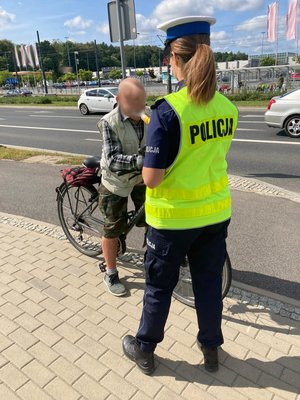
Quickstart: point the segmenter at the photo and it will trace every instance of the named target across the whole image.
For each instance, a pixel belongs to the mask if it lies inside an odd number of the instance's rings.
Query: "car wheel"
[[[89,110],[86,104],[82,103],[79,108],[82,115],[87,115],[89,114]]]
[[[300,138],[300,115],[296,115],[287,119],[284,126],[285,131],[287,135],[293,138]]]

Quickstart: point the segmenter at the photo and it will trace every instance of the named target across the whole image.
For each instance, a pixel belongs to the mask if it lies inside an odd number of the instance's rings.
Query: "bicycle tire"
[[[58,194],[57,199],[57,203],[58,215],[61,226],[66,236],[69,241],[77,250],[83,254],[88,256],[93,257],[99,256],[102,252],[101,241],[101,234],[99,231],[99,243],[95,243],[87,241],[82,237],[82,233],[80,223],[78,225],[78,237],[76,240],[74,236],[76,231],[73,226],[76,224],[76,217],[75,215],[72,227],[66,220],[64,209],[64,202],[67,192],[73,189],[79,189],[64,183],[57,189]],[[98,195],[97,191],[93,186],[87,187],[82,187],[80,189],[86,191],[91,197]],[[71,210],[71,214],[74,215]],[[80,239],[80,234],[81,236],[82,239]]]
[[[190,272],[188,265],[188,260],[180,267],[180,278],[178,283],[173,292],[173,297],[188,306],[194,307],[194,296],[192,286],[192,282]],[[230,288],[232,280],[232,267],[229,255],[226,252],[226,257],[223,269],[222,278],[222,300],[226,297]]]

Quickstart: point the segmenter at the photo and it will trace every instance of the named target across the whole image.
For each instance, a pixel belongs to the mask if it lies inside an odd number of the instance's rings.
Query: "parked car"
[[[25,96],[31,96],[32,94],[33,93],[29,90],[25,89],[13,89],[13,90],[6,91],[8,92],[4,95],[4,97],[8,97]]]
[[[300,73],[299,72],[295,73],[297,72],[293,73],[291,73],[290,78],[292,80],[300,80]]]
[[[78,101],[78,107],[80,111],[83,115],[88,115],[89,113],[102,112],[109,112],[116,107],[117,103],[116,97],[118,92],[118,87],[107,87],[105,88],[98,88],[86,90],[82,93]]]
[[[52,87],[58,89],[65,89],[67,87],[65,83],[54,83]]]
[[[110,79],[101,79],[100,84],[101,82],[101,86],[110,86],[114,84],[114,81]]]
[[[284,129],[287,135],[293,138],[300,138],[300,88],[291,91],[286,93],[280,96],[274,97],[269,102],[267,111],[265,113],[265,121],[268,126],[273,127]]]

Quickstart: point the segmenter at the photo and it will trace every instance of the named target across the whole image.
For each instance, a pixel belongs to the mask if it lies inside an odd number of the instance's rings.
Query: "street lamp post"
[[[79,59],[77,57],[78,53],[79,55],[78,51],[74,51],[74,57],[75,65],[77,80],[78,92],[80,92],[79,74],[78,71]]]

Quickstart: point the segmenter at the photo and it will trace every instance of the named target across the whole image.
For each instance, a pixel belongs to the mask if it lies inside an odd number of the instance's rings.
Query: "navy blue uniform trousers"
[[[197,337],[198,341],[205,347],[215,347],[220,345],[224,342],[221,327],[223,305],[222,300],[222,272],[226,256],[226,244],[227,230],[230,220],[202,228],[183,230],[168,230],[149,227],[147,238],[147,251],[145,257],[145,265],[146,285],[144,294],[142,315],[139,328],[136,337],[142,351],[150,352],[154,350],[157,344],[164,339],[164,329],[170,308],[172,293],[178,282],[180,267],[187,254],[189,262],[199,330]]]

